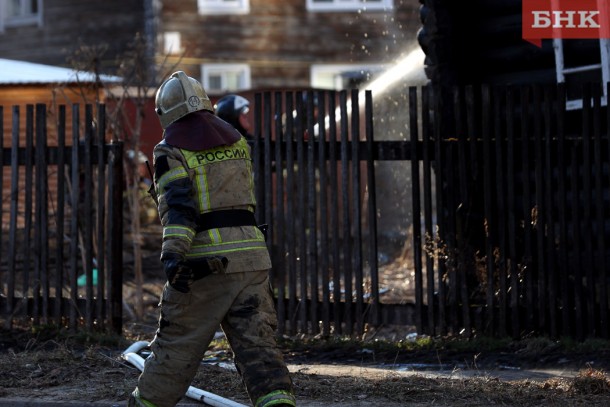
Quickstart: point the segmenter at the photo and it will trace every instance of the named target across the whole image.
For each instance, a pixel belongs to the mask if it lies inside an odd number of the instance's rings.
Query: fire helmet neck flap
[[[212,104],[204,89],[200,82],[193,78],[188,76],[182,71],[177,71],[164,81],[157,91],[155,99],[156,112],[164,130],[172,123],[190,113],[201,110],[206,110],[214,112]]]

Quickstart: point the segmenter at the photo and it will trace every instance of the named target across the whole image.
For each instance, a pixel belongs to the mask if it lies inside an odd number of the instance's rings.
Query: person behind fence
[[[296,406],[291,377],[276,341],[277,316],[269,282],[270,257],[263,234],[257,226],[254,216],[255,205],[250,150],[244,138],[231,126],[214,115],[213,107],[200,82],[178,70],[163,82],[156,94],[156,110],[164,131],[163,139],[154,149],[154,180],[163,232],[161,258],[167,278],[160,303],[160,315],[156,334],[150,346],[151,351],[129,401],[129,406],[174,406],[185,394],[199,368],[201,360],[220,325],[234,354],[235,364],[254,407]]]
[[[253,140],[254,138],[251,132],[252,130],[252,126],[248,114],[250,107],[250,102],[245,98],[239,95],[230,94],[225,96],[218,100],[214,107],[216,115],[234,127],[248,140]]]

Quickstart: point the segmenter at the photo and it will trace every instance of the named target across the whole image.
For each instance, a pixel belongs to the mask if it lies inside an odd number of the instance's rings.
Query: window
[[[362,10],[385,10],[393,8],[393,0],[307,0],[307,10],[312,11],[339,11]]]
[[[374,79],[375,75],[383,71],[385,65],[313,65],[310,70],[311,84],[313,88],[338,90],[358,88],[363,84],[367,83]]]
[[[245,14],[249,13],[249,0],[197,0],[199,14]]]
[[[181,33],[173,31],[171,32],[164,32],[163,36],[163,40],[164,54],[167,55],[174,55],[182,53],[183,50],[181,46]]]
[[[230,91],[235,91],[249,89],[251,86],[251,80],[250,67],[246,64],[204,64],[202,68],[203,85],[206,92],[213,94],[218,94]]]
[[[42,25],[42,0],[6,0],[2,3],[3,8],[0,12],[0,17],[2,17],[4,27],[24,25]]]

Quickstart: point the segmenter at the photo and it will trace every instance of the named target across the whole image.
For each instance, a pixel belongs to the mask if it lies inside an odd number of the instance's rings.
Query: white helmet
[[[177,71],[164,81],[157,91],[155,99],[156,110],[161,124],[164,129],[172,123],[190,113],[201,110],[207,110],[214,112],[212,104],[204,89],[200,82],[193,78],[188,76],[182,71]]]

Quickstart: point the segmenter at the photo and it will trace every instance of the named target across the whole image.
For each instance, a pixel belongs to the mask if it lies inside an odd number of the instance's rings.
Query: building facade
[[[158,2],[156,26],[157,32],[157,65],[179,66],[193,76],[201,79],[206,89],[213,95],[235,90],[283,88],[308,88],[345,89],[369,80],[407,52],[414,41],[419,22],[419,3],[415,0],[218,0],[167,0]]]

